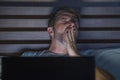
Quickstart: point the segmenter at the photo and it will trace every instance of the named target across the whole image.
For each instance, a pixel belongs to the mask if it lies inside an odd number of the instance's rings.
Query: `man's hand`
[[[76,44],[75,33],[75,29],[73,28],[69,28],[67,31],[66,36],[67,34],[66,44],[69,56],[77,56],[75,57],[80,56],[77,49]]]

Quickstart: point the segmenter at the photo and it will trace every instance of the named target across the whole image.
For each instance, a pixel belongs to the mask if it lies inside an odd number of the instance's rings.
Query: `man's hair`
[[[66,12],[70,13],[75,15],[78,20],[78,23],[80,19],[79,12],[78,13],[75,9],[67,7],[63,7],[59,9],[54,12],[50,15],[50,18],[48,22],[48,27],[54,27],[55,21],[56,23],[57,16],[61,15],[61,13]],[[78,24],[79,26],[79,23]]]

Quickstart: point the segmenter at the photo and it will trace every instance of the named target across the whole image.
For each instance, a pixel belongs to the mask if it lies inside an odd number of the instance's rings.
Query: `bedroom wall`
[[[0,0],[0,55],[3,56],[10,55],[14,53],[20,53],[26,50],[32,49],[33,50],[37,50],[45,48],[48,48],[50,41],[49,35],[48,35],[46,30],[47,28],[47,22],[50,14],[53,9],[62,6],[70,6],[74,7],[78,9],[81,16],[79,33],[78,40],[78,48],[81,49],[94,49],[110,47],[120,47],[120,4],[119,0]]]

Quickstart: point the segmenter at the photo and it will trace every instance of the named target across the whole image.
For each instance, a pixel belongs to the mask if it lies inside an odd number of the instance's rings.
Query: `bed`
[[[46,49],[49,47],[50,39],[50,38],[46,30],[47,30],[47,22],[50,14],[52,10],[61,6],[65,6],[64,5],[75,7],[79,12],[81,17],[80,24],[79,33],[77,42],[77,46],[82,56],[83,55],[91,55],[88,53],[94,53],[98,54],[98,53],[102,54],[103,52],[112,50],[112,51],[116,53],[115,49],[116,50],[117,50],[119,54],[120,42],[120,9],[119,5],[115,5],[118,4],[117,0],[113,0],[116,2],[111,3],[112,0],[107,0],[106,4],[103,0],[98,1],[100,2],[95,2],[98,0],[80,0],[77,1],[73,0],[69,0],[69,3],[64,4],[64,0],[56,0],[56,2],[54,2],[54,0],[47,1],[45,2],[41,2],[38,0],[35,2],[31,2],[31,0],[23,1],[23,2],[11,0],[5,1],[1,0],[0,3],[0,55],[1,57],[8,56],[17,56],[26,51],[33,50],[33,51]],[[75,4],[77,5],[73,5],[73,3]],[[0,68],[0,72],[1,74],[1,70]],[[1,64],[0,67],[1,69]]]

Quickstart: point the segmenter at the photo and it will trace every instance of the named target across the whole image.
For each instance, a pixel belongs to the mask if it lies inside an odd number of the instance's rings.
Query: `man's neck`
[[[67,50],[64,44],[60,42],[57,40],[53,41],[52,41],[50,46],[49,51],[53,52],[57,54],[67,54]]]

